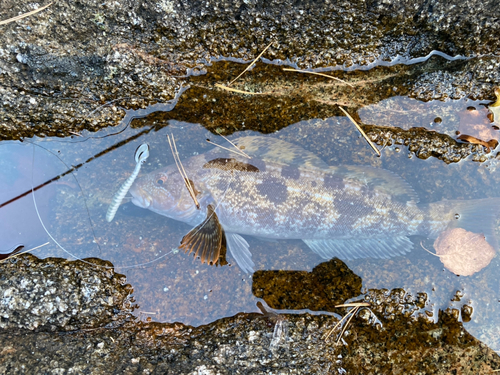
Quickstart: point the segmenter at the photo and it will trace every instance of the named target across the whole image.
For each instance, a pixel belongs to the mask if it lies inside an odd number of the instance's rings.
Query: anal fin
[[[202,262],[203,263],[223,265],[228,264],[225,258],[226,250],[226,238],[224,230],[221,225],[216,214],[213,206],[210,204],[207,208],[207,215],[204,221],[195,227],[187,234],[182,238],[179,248],[190,254],[193,252],[195,257],[200,257]]]
[[[406,236],[398,236],[400,237],[360,239],[333,239],[319,240],[305,239],[303,240],[309,248],[320,256],[325,259],[329,259],[336,257],[342,260],[348,260],[362,258],[389,258],[407,253],[412,250],[413,244]]]

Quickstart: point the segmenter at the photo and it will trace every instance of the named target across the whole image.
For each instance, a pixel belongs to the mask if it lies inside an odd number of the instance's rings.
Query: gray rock
[[[301,68],[316,68],[338,66],[348,69],[417,61],[436,50],[452,57],[460,55],[472,59],[461,64],[452,64],[446,72],[429,72],[413,78],[413,95],[425,99],[459,98],[465,96],[492,98],[492,85],[499,81],[498,42],[500,5],[495,1],[449,1],[445,3],[434,1],[373,1],[323,2],[307,1],[299,4],[291,1],[162,1],[144,1],[56,3],[36,15],[2,26],[2,38],[0,42],[0,75],[2,103],[0,107],[0,138],[7,139],[36,135],[67,135],[83,128],[94,130],[118,123],[125,113],[118,108],[143,108],[148,105],[172,99],[176,90],[190,81],[186,74],[202,74],[212,59],[217,57],[252,59],[269,43],[274,42],[264,57],[270,60],[291,62]],[[13,0],[5,0],[0,6],[4,18],[33,10],[28,6]]]
[[[46,330],[57,331],[71,330],[101,326],[111,323],[119,317],[124,319],[131,315],[133,303],[130,298],[131,286],[125,283],[125,276],[114,273],[111,263],[95,259],[89,259],[85,261],[70,262],[60,259],[51,258],[42,260],[30,255],[24,255],[2,263],[2,270],[0,280],[0,328],[5,329],[19,328],[42,331]]]
[[[457,318],[459,314],[453,310],[441,312],[437,324],[421,317],[417,319],[413,313],[425,304],[426,295],[411,297],[402,290],[371,290],[365,297],[373,307],[360,310],[342,335],[337,331],[326,337],[342,315],[346,316],[351,308],[335,309],[338,314],[277,314],[270,310],[263,314],[239,314],[196,328],[177,323],[143,323],[130,318],[131,307],[130,286],[124,283],[124,277],[114,272],[108,263],[95,261],[86,262],[52,259],[40,260],[27,254],[1,263],[0,301],[2,318],[0,374],[78,374],[82,373],[103,374],[318,374],[357,373],[361,369],[367,373],[447,374],[452,371],[477,373],[490,371],[500,366],[500,356],[469,335]],[[328,265],[345,269],[343,262],[335,261]],[[304,280],[303,273],[297,272],[298,280]]]
[[[128,109],[137,109],[172,99],[181,86],[193,84],[193,95],[176,112],[197,120],[201,112],[206,127],[214,131],[220,118],[213,118],[204,105],[193,109],[195,100],[207,93],[214,93],[213,84],[235,78],[224,74],[242,69],[236,64],[214,66],[218,57],[252,60],[271,42],[265,61],[284,62],[303,68],[341,68],[363,84],[350,92],[312,81],[276,71],[271,83],[268,76],[241,80],[253,91],[282,90],[274,104],[291,119],[281,126],[312,118],[324,118],[332,115],[331,104],[300,106],[308,95],[324,95],[318,99],[329,100],[331,91],[337,93],[340,101],[360,97],[353,109],[391,95],[406,95],[423,100],[471,98],[493,100],[493,87],[500,82],[499,2],[495,1],[347,1],[341,2],[225,1],[115,1],[93,2],[86,0],[75,2],[56,2],[41,13],[0,27],[0,139],[16,139],[29,136],[66,135],[83,129],[96,130],[119,123]],[[284,314],[242,314],[196,328],[179,324],[141,323],[132,318],[131,288],[109,263],[93,260],[88,263],[52,259],[40,260],[27,255],[0,264],[0,373],[18,374],[35,373],[254,374],[351,373],[412,373],[489,372],[500,367],[498,355],[469,335],[457,318],[457,310],[443,311],[435,323],[412,315],[420,309],[422,296],[407,300],[399,292],[371,291],[367,298],[376,308],[361,310],[337,344],[335,335],[327,341],[323,337],[348,310],[334,311],[340,315]],[[434,153],[449,163],[471,154],[484,157],[473,145],[456,147],[450,155],[440,152],[455,147],[449,137],[410,134],[384,129],[372,129],[370,136],[380,144],[401,143],[424,159]],[[0,3],[2,17],[7,18],[32,10],[32,5],[9,0]],[[246,123],[248,128],[270,132],[278,128],[258,116]],[[248,102],[241,100],[239,106],[229,103],[232,113],[247,116]],[[369,72],[372,81],[363,83],[362,71],[378,65],[383,67]],[[240,128],[241,119],[224,119],[229,127]],[[447,58],[434,57],[420,65],[432,51],[440,51]],[[299,81],[302,93],[283,89]],[[153,118],[139,125],[162,125]],[[225,98],[208,97],[222,107]]]

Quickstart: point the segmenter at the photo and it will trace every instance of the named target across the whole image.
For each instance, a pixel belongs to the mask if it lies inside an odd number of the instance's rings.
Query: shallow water
[[[220,145],[229,146],[225,140],[209,131],[201,124],[184,122],[172,104],[136,112],[130,111],[120,127],[63,139],[59,138],[32,139],[24,143],[0,142],[3,167],[22,162],[27,166],[22,175],[14,175],[10,168],[2,168],[2,181],[9,181],[15,196],[59,175],[66,174],[55,182],[35,192],[35,203],[23,197],[24,208],[14,210],[0,219],[19,228],[30,223],[30,236],[0,241],[0,249],[9,249],[16,240],[28,248],[50,242],[32,253],[39,257],[87,258],[96,257],[111,261],[133,287],[137,305],[136,314],[142,319],[200,325],[242,312],[258,312],[253,276],[242,272],[236,264],[223,267],[208,266],[177,250],[180,240],[191,228],[186,225],[128,204],[122,205],[111,223],[106,222],[105,215],[112,197],[135,167],[134,152],[139,145],[146,142],[150,145],[150,156],[140,174],[174,163],[166,136],[174,134],[181,160],[210,150],[213,146],[206,142],[207,138]],[[498,162],[494,157],[484,163],[475,163],[470,160],[448,165],[437,159],[420,160],[402,144],[383,147],[381,157],[377,157],[347,118],[342,116],[308,120],[282,125],[284,129],[265,135],[297,144],[314,153],[330,165],[367,165],[390,170],[405,179],[416,191],[422,203],[446,199],[474,199],[500,196]],[[414,249],[407,255],[386,260],[364,259],[344,262],[363,281],[359,298],[373,290],[390,290],[400,288],[407,299],[425,293],[427,297],[423,308],[412,312],[413,316],[423,315],[436,322],[439,309],[458,309],[467,330],[494,349],[500,350],[498,339],[500,291],[498,256],[485,269],[470,277],[458,277],[444,268],[439,259],[426,252],[420,244],[431,250],[433,241],[413,236]],[[490,124],[484,102],[467,100],[425,103],[403,96],[394,96],[380,102],[360,108],[357,115],[363,123],[404,128],[423,127],[453,136],[458,132],[483,138],[498,138],[498,133]],[[310,271],[324,261],[299,241],[282,241],[270,242],[248,238],[256,270],[289,270]],[[144,127],[132,127],[130,122],[133,117],[142,117],[159,110],[168,111],[162,120],[161,113],[155,113],[155,124]],[[230,139],[260,133],[237,129],[230,123],[226,129]],[[271,307],[288,311],[305,308],[301,301],[290,302]],[[34,204],[39,211],[46,230],[41,230]],[[44,171],[31,179],[31,167],[35,171]],[[395,304],[404,309],[403,298]],[[391,316],[391,311],[383,311],[383,316]],[[131,123],[143,126],[139,119]],[[267,287],[279,289],[279,284]]]

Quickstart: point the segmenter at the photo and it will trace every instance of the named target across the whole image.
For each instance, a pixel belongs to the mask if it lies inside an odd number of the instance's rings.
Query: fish
[[[200,258],[203,263],[215,264],[222,263],[227,249],[243,271],[252,273],[255,266],[245,235],[270,240],[301,239],[310,249],[324,259],[389,258],[409,253],[414,245],[408,237],[417,235],[435,239],[445,229],[460,227],[475,233],[483,233],[489,243],[498,248],[493,226],[494,220],[500,210],[500,198],[488,198],[465,201],[457,200],[444,200],[439,202],[420,204],[417,194],[405,180],[388,170],[366,166],[352,166],[346,165],[330,166],[313,153],[286,141],[260,136],[244,136],[233,141],[238,148],[244,151],[245,155],[218,148],[182,161],[186,173],[182,176],[175,164],[138,177],[130,189],[133,204],[187,224],[193,228],[182,238],[179,248]],[[186,187],[189,183],[191,194]]]

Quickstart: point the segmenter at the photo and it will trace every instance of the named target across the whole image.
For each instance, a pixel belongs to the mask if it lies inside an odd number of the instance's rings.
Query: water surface
[[[191,228],[186,225],[129,204],[121,206],[112,222],[106,222],[105,215],[112,197],[135,167],[134,152],[145,141],[151,146],[150,155],[140,174],[174,163],[166,135],[175,136],[181,160],[208,151],[213,147],[206,139],[229,147],[223,138],[206,129],[206,125],[175,119],[176,113],[172,106],[130,113],[120,127],[68,138],[31,139],[26,142],[0,142],[2,180],[10,194],[0,196],[4,202],[27,191],[26,196],[0,209],[3,233],[17,233],[14,237],[1,236],[0,249],[6,251],[21,242],[27,248],[50,242],[33,253],[40,257],[56,256],[70,259],[96,257],[111,261],[133,287],[137,305],[136,314],[142,319],[200,325],[242,312],[259,312],[256,303],[260,300],[253,294],[253,276],[245,273],[228,257],[231,265],[223,267],[208,266],[177,250],[180,240]],[[500,196],[497,159],[493,158],[482,164],[467,160],[449,165],[435,158],[420,160],[403,145],[391,144],[381,148],[382,157],[377,157],[347,118],[338,116],[322,119],[313,117],[307,120],[283,125],[281,130],[264,135],[299,145],[317,155],[330,165],[366,165],[390,170],[405,179],[415,189],[422,203],[450,199],[475,199]],[[469,332],[496,350],[500,349],[498,342],[500,287],[497,256],[485,270],[469,277],[459,277],[444,268],[439,259],[427,253],[422,246],[432,250],[432,240],[415,237],[413,250],[410,254],[386,260],[364,259],[344,262],[362,281],[361,298],[371,290],[391,290],[399,287],[408,298],[426,294],[425,305],[411,314],[437,321],[439,310],[456,309]],[[363,107],[356,113],[363,123],[404,128],[423,127],[456,137],[457,132],[483,138],[498,138],[498,133],[487,118],[486,102],[467,100],[425,103],[405,96],[395,96],[377,103]],[[310,271],[324,261],[300,241],[282,241],[270,242],[248,237],[256,270]],[[159,124],[132,128],[130,121],[133,116],[143,116],[156,110],[172,110],[162,122],[160,111],[154,115]],[[243,135],[262,134],[241,128],[220,129],[233,139]],[[62,178],[36,191],[34,203],[30,189],[58,176]],[[293,303],[280,308],[293,311]],[[40,224],[35,205],[45,228]]]

